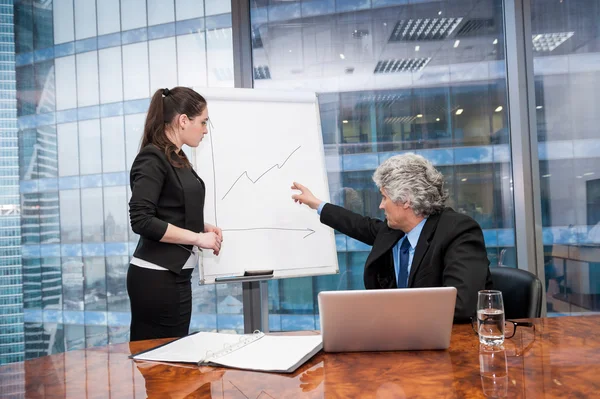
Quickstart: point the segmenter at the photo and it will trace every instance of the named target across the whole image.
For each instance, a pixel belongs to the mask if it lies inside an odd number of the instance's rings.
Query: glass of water
[[[477,315],[477,330],[480,343],[484,345],[493,346],[503,345],[505,337],[505,319],[502,292],[495,290],[483,290],[478,292]]]

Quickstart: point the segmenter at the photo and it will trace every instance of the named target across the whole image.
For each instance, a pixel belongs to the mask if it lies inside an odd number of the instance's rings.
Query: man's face
[[[402,230],[401,226],[406,225],[406,214],[411,211],[407,203],[395,203],[389,198],[387,194],[383,188],[381,188],[382,199],[379,208],[384,211],[388,226],[393,229]]]

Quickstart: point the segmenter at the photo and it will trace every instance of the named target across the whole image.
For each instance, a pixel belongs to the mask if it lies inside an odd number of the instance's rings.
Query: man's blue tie
[[[405,237],[401,245],[399,253],[399,271],[397,284],[398,288],[407,288],[408,273],[409,249],[411,248],[410,243],[407,237]]]

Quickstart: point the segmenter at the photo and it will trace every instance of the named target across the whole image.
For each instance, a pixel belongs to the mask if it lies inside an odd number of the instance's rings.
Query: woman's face
[[[183,123],[182,129],[180,132],[180,136],[182,143],[187,145],[191,147],[197,147],[208,132],[208,110],[206,106],[204,110],[199,116],[192,119],[186,118]]]

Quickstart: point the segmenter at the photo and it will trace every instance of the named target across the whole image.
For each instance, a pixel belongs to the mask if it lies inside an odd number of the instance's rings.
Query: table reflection
[[[12,397],[20,391],[20,397],[35,398],[55,397],[66,398],[261,398],[339,398],[343,397],[378,398],[473,398],[496,397],[517,398],[534,397],[553,398],[576,397],[597,397],[598,376],[600,372],[600,346],[594,334],[600,327],[600,316],[582,316],[533,320],[535,328],[521,328],[499,348],[481,347],[476,336],[469,325],[454,325],[450,349],[443,351],[371,352],[351,353],[319,353],[309,360],[294,373],[280,374],[191,365],[132,361],[128,355],[163,344],[169,340],[142,341],[63,353],[8,365],[0,366],[0,397]]]
[[[533,347],[536,341],[536,332],[535,328],[530,328],[528,329],[521,329],[517,331],[514,337],[508,340],[505,340],[503,347],[505,349],[507,357],[520,357],[526,355]]]
[[[323,383],[324,377],[324,367],[322,366],[323,362],[320,362],[318,367],[314,367],[301,374],[299,379],[301,383],[300,386],[302,392],[308,392],[312,391],[318,387]]]
[[[212,397],[212,384],[216,383],[220,384],[222,378],[225,373],[223,369],[216,369],[208,367],[203,367],[180,365],[169,365],[161,363],[135,361],[136,367],[143,377],[145,381],[145,385],[146,393],[148,398],[168,398],[173,399]]]
[[[312,363],[307,366],[307,369],[302,368],[294,373],[288,374],[280,374],[257,372],[251,372],[240,370],[225,369],[223,376],[220,382],[211,384],[211,393],[213,398],[249,398],[253,399],[290,397],[291,398],[299,397],[320,398],[324,397],[323,383],[324,377],[323,371],[324,367],[323,362]]]
[[[324,381],[324,397],[355,397],[358,391],[361,398],[407,398],[436,397],[455,398],[454,375],[451,353],[447,351],[416,351],[414,352],[371,352],[337,353],[333,355],[326,355],[322,357]],[[365,368],[365,363],[372,366]]]
[[[411,360],[399,373],[397,352],[349,353],[338,354],[334,357],[321,354],[310,360],[295,373],[285,374],[265,373],[231,369],[179,365],[149,362],[135,362],[137,369],[144,379],[146,391],[149,398],[187,398],[191,397],[214,398],[237,398],[302,397],[306,398],[351,397],[359,390],[364,398],[398,398],[419,397],[424,392],[434,396],[438,394],[447,397],[453,391],[452,384],[453,369],[450,353],[446,351],[432,351],[421,357],[417,351],[410,354]],[[370,357],[377,365],[374,369],[364,367],[362,360],[366,356]]]
[[[508,388],[508,374],[507,357],[506,352],[503,346],[497,347],[493,347],[484,345],[480,345],[479,352],[479,362],[481,381],[483,393],[487,397],[495,398],[506,397]]]
[[[419,397],[422,393],[446,395],[452,391],[453,372],[451,355],[448,351],[428,351],[425,357],[418,352],[406,353],[411,359],[399,373],[397,352],[342,353],[331,356],[321,353],[317,355],[294,373],[288,374],[265,373],[231,369],[190,366],[151,362],[135,362],[137,369],[144,379],[146,391],[149,398],[161,397],[172,398],[202,397],[237,398],[301,397],[310,398],[341,397],[352,397],[357,391],[361,391],[361,397],[376,398],[398,398]],[[374,369],[364,367],[364,357],[368,357],[377,365]]]

